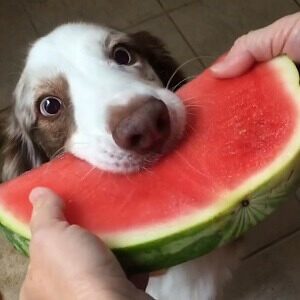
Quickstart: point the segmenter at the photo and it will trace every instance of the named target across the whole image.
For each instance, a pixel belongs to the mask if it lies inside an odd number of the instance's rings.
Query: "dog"
[[[127,34],[106,27],[82,23],[63,24],[47,35],[37,40],[31,47],[22,73],[15,90],[12,105],[4,112],[6,116],[2,124],[2,181],[9,180],[52,159],[63,152],[67,151],[97,167],[111,172],[124,173],[136,172],[150,166],[173,149],[185,130],[186,114],[184,105],[173,92],[184,80],[183,74],[161,41],[147,32]],[[220,249],[208,255],[166,270],[163,274],[151,277],[146,291],[155,298],[164,300],[173,299],[183,300],[216,299],[224,282],[229,276],[229,270],[236,259],[236,255],[230,247]]]

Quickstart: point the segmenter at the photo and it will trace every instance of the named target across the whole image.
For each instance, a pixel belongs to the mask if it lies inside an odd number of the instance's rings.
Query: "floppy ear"
[[[138,52],[144,57],[145,57],[160,79],[165,87],[169,89],[178,88],[183,84],[184,77],[183,73],[179,70],[177,70],[178,66],[177,62],[173,59],[169,52],[161,40],[146,31],[142,31],[129,35],[133,40]]]
[[[24,132],[24,129],[20,126],[18,121],[12,112],[10,112],[9,116],[4,119],[6,119],[6,128],[4,128],[3,134],[1,138],[1,152],[2,168],[1,181],[6,181],[11,179],[25,172],[26,171],[38,166],[47,160],[46,156],[38,146],[34,143],[30,137],[30,133]],[[2,124],[5,124],[3,121]]]
[[[25,83],[25,75],[22,74],[14,93],[14,101],[11,106],[1,111],[0,116],[0,128],[1,132],[0,137],[0,156],[1,176],[0,181],[5,181],[13,178],[21,174],[26,171],[38,166],[42,163],[48,160],[46,156],[39,146],[34,143],[31,137],[31,130],[35,122],[34,112],[29,102],[30,94],[27,86]]]

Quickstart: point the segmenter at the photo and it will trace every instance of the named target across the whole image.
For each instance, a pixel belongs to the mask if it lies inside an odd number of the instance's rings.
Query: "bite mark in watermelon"
[[[289,198],[299,182],[300,138],[300,98],[299,75],[293,63],[286,57],[279,57],[267,63],[259,64],[246,74],[238,78],[223,80],[215,79],[208,70],[179,90],[178,94],[186,104],[188,113],[188,121],[186,137],[176,149],[148,171],[124,176],[103,172],[68,154],[0,186],[0,222],[2,229],[13,244],[24,253],[28,253],[28,242],[30,238],[29,223],[32,209],[27,197],[34,186],[46,186],[57,192],[66,202],[66,216],[69,221],[84,227],[98,235],[112,248],[124,266],[130,271],[151,271],[171,266],[204,254],[221,245],[239,236],[271,213],[281,201]]]

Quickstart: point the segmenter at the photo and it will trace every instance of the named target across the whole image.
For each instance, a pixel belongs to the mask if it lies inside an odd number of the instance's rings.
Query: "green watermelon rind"
[[[27,256],[29,256],[29,248],[30,240],[16,233],[4,226],[0,223],[0,230],[4,235],[7,239],[15,248],[17,250],[23,254]]]
[[[231,241],[236,239],[242,235],[251,228],[271,214],[281,203],[294,196],[300,181],[300,151],[296,160],[294,160],[283,170],[275,175],[257,189],[241,198],[237,199],[235,203],[225,211],[217,215],[209,221],[195,226],[188,229],[158,240],[133,247],[114,249],[114,251],[126,269],[135,272],[153,271],[162,268],[166,268],[206,254],[217,248],[226,244]],[[261,213],[254,213],[254,220],[245,224],[242,229],[237,227],[235,223],[241,216],[244,212],[251,210],[251,207],[259,204],[263,206]],[[249,206],[244,208],[243,204],[244,199],[249,201]],[[241,220],[238,224],[243,224]]]
[[[227,243],[237,238],[273,212],[280,204],[295,193],[300,180],[300,151],[297,157],[297,161],[292,161],[289,166],[274,176],[254,192],[239,199],[230,208],[209,221],[209,222],[198,225],[170,236],[142,244],[113,250],[121,263],[128,272],[147,272],[169,267],[206,254],[214,249]],[[26,238],[10,230],[6,227],[0,225],[0,229],[14,246],[19,251],[26,255],[29,255],[29,239]],[[256,203],[263,205],[262,214],[262,218],[256,217],[260,214],[254,214],[254,222],[249,222],[242,228],[237,228],[235,221],[239,219],[243,211],[249,211],[251,206]],[[243,204],[244,199],[249,201],[249,206],[244,208]],[[243,224],[240,220],[239,224]]]
[[[283,201],[294,195],[300,181],[300,144],[294,143],[289,150],[287,156],[283,158],[284,162],[271,169],[260,177],[260,185],[256,180],[244,189],[238,189],[237,193],[233,193],[226,206],[219,206],[217,203],[213,216],[201,222],[190,224],[181,224],[176,233],[170,231],[168,235],[164,235],[160,232],[155,238],[133,243],[127,246],[122,246],[117,248],[112,246],[112,249],[126,270],[130,272],[137,272],[152,271],[172,266],[208,253],[214,249],[227,243],[237,238],[273,212]],[[22,226],[18,221],[14,222],[13,218],[6,216],[5,213],[0,211],[0,229],[18,250],[27,255],[28,255],[29,240],[27,233],[29,229]],[[292,63],[286,58],[279,58],[283,60],[284,68],[291,68],[292,81],[296,79]],[[297,93],[300,103],[300,91],[297,80],[297,91],[291,91]],[[300,131],[298,123],[296,133]],[[291,84],[290,88],[295,89]]]

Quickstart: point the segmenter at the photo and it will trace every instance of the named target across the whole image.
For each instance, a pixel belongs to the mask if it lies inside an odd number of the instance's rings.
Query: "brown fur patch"
[[[71,102],[68,83],[63,75],[59,75],[59,76],[43,82],[38,86],[36,92],[38,101],[36,103],[36,114],[37,118],[34,126],[31,131],[33,140],[45,153],[49,159],[63,151],[66,142],[75,129],[75,125],[72,102]],[[57,116],[51,117],[46,117],[41,114],[39,110],[40,101],[47,96],[53,96],[59,98],[63,104],[60,112]]]
[[[123,119],[128,116],[134,111],[144,104],[147,100],[147,98],[143,99],[137,98],[131,100],[129,104],[125,105],[113,105],[108,108],[108,117],[109,115],[108,122],[108,128],[110,132],[114,132],[113,131],[122,119]]]
[[[183,83],[184,75],[180,70],[177,70],[178,65],[172,57],[166,48],[163,42],[158,38],[146,31],[141,31],[129,35],[131,45],[140,56],[146,59],[162,82],[165,88],[168,83],[168,89],[173,89],[177,90]],[[170,77],[173,76],[173,77],[169,84]]]

